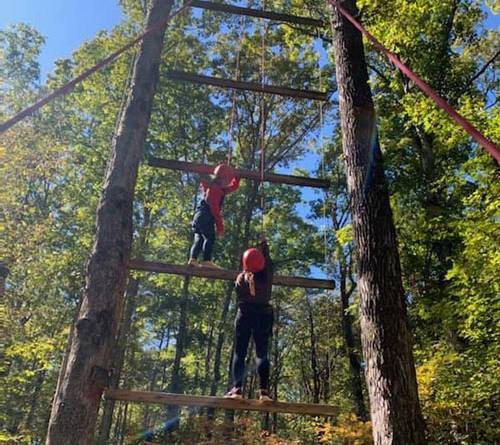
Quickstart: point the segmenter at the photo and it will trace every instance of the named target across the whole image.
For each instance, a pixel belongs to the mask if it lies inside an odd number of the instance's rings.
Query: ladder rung
[[[323,27],[324,24],[322,20],[311,18],[298,16],[270,11],[260,10],[247,8],[221,3],[216,3],[200,0],[193,0],[190,4],[191,7],[195,7],[210,10],[229,13],[238,15],[242,15],[268,19],[283,22],[287,22],[302,25],[307,25],[319,27]]]
[[[172,274],[186,276],[190,276],[231,281],[236,279],[238,272],[226,269],[220,269],[183,265],[178,265],[134,259],[129,262],[129,269],[151,272]],[[335,284],[333,280],[318,279],[301,277],[282,276],[274,275],[273,284],[281,286],[324,289],[335,289]]]
[[[190,73],[178,71],[170,71],[165,74],[170,79],[174,80],[194,83],[210,85],[218,87],[225,88],[251,91],[290,97],[324,101],[328,99],[328,93],[312,90],[304,90],[268,85],[262,85],[258,83],[243,81],[237,81]]]
[[[268,182],[311,187],[328,189],[330,186],[330,181],[324,179],[278,174],[266,172],[264,175],[264,180]],[[204,165],[204,164],[173,160],[162,159],[153,157],[149,159],[149,166],[191,172],[201,174],[212,174],[215,166]],[[260,180],[260,173],[261,172],[243,169],[235,169],[236,174],[242,178],[254,180]]]
[[[108,389],[104,391],[104,399],[130,402],[147,403],[153,403],[183,406],[195,406],[237,410],[246,410],[309,415],[322,416],[334,416],[338,414],[338,408],[334,406],[317,404],[292,403],[284,402],[261,402],[257,400],[242,399],[238,400],[218,397],[193,395],[176,394],[161,392],[139,391],[135,391],[119,389]]]

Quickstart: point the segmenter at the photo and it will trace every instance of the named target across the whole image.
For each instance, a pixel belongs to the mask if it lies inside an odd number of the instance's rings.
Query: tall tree
[[[394,226],[376,126],[375,112],[370,87],[361,33],[341,15],[336,3],[332,2],[332,20],[337,80],[339,91],[343,150],[351,202],[354,236],[356,247],[361,303],[361,321],[363,352],[366,364],[366,377],[370,401],[374,440],[376,444],[425,444],[423,419],[420,410],[414,364],[411,347],[411,336],[407,323],[406,306]],[[355,17],[358,13],[355,0],[347,0],[339,3]]]
[[[160,58],[165,30],[164,25],[147,36],[141,43],[132,76],[132,84],[127,103],[122,114],[113,143],[112,152],[107,171],[106,180],[97,215],[97,231],[93,249],[87,268],[86,283],[82,303],[71,343],[66,369],[62,370],[58,391],[54,399],[46,444],[87,444],[92,441],[102,389],[107,383],[110,363],[126,284],[127,264],[130,254],[132,239],[132,206],[138,167],[148,127],[154,94],[158,78]],[[149,9],[146,26],[151,26],[169,14],[173,1],[153,0]]]

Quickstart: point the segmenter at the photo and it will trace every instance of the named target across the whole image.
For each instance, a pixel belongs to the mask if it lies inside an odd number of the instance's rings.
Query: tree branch
[[[500,50],[497,50],[495,54],[485,63],[481,69],[468,80],[463,89],[460,95],[464,94],[473,84],[488,68],[492,63],[493,64],[500,54]]]

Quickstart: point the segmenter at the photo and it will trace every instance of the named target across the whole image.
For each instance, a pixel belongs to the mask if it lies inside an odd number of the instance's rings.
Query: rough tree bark
[[[108,384],[108,375],[126,283],[128,262],[132,243],[132,205],[139,163],[149,123],[153,99],[158,79],[161,50],[163,45],[165,26],[150,34],[141,42],[133,71],[130,92],[113,141],[112,151],[106,174],[106,179],[97,214],[95,243],[87,266],[86,284],[64,374],[53,403],[46,443],[52,445],[92,444],[102,389]],[[147,19],[147,27],[169,15],[173,0],[152,0]]]
[[[343,151],[351,201],[352,216],[356,249],[361,300],[361,324],[363,349],[366,366],[366,378],[370,401],[374,440],[376,445],[399,444],[412,445],[425,444],[424,424],[419,405],[415,370],[411,346],[411,336],[407,325],[406,310],[396,238],[376,126],[376,122],[361,34],[341,15],[334,1],[330,0],[332,7],[333,35],[337,81],[339,92]],[[344,8],[357,15],[355,0],[341,1]]]

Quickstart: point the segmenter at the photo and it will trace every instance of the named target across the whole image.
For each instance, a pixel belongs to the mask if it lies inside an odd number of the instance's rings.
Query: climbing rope
[[[328,237],[327,214],[328,190],[324,188],[323,193],[322,220],[323,244],[324,257],[323,258],[325,273],[328,279],[329,271],[329,260]],[[324,107],[323,102],[319,102],[319,122],[320,144],[321,161],[320,166],[320,174],[323,179],[326,177],[326,157],[324,131]],[[327,320],[332,320],[332,310],[331,306],[333,294],[326,289],[325,296],[326,312]],[[318,49],[318,75],[319,91],[323,91],[323,78],[321,66],[321,53]],[[331,384],[331,377],[333,373],[333,363],[329,354],[326,355],[327,361],[326,366],[328,374],[327,376],[329,389]],[[332,338],[332,332],[333,324],[329,323],[326,328],[327,330],[327,350],[329,353],[330,347],[333,343]],[[321,42],[321,36],[319,28],[317,37]]]
[[[228,165],[231,165],[234,141],[234,130],[235,122],[237,114],[237,92],[238,91],[234,90],[232,96],[232,103],[230,119],[229,136],[229,144],[228,148],[227,161]],[[241,54],[243,45],[244,31],[244,16],[240,17],[239,25],[240,33],[238,32],[239,44],[236,57],[235,72],[235,80],[239,82],[240,74],[240,70]]]
[[[266,119],[266,113],[265,94],[262,92],[260,96],[260,125],[259,129],[260,161],[260,203],[262,211],[261,228],[261,233],[264,233],[265,203],[264,176],[265,170],[265,147]],[[266,43],[267,29],[268,31],[267,23],[268,22],[261,18],[261,64],[260,68],[261,86],[264,87],[265,83],[265,76],[266,68],[265,63]],[[263,0],[263,9],[266,10],[266,0]]]
[[[324,179],[326,175],[325,170],[325,158],[324,135],[324,113],[323,102],[319,101],[319,116],[320,138],[321,166],[321,177]],[[324,189],[323,194],[323,231],[324,253],[324,263],[326,268],[328,262],[328,245],[326,221],[327,215],[327,207],[328,191]],[[319,91],[322,91],[323,84],[322,80],[321,59],[321,54],[318,50],[318,75]],[[320,37],[320,32],[318,29],[318,40]]]
[[[342,6],[338,0],[328,0],[333,9],[337,8],[340,13],[357,29],[369,40],[370,40],[377,49],[386,55],[391,62],[405,75],[425,94],[429,97],[467,132],[474,139],[481,145],[500,163],[500,148],[476,129],[467,119],[462,116],[443,98],[432,88],[408,67],[393,53],[389,50],[368,31],[364,28],[362,24]]]
[[[190,7],[193,0],[188,0],[183,6],[173,13],[170,14],[165,18],[155,23],[149,28],[118,50],[114,52],[107,57],[99,61],[93,66],[71,80],[62,86],[38,101],[34,104],[18,113],[0,125],[0,133],[4,132],[23,119],[32,114],[45,105],[57,97],[62,96],[68,93],[77,85],[94,73],[98,71],[114,61],[126,51],[141,41],[150,34],[160,29],[171,21],[175,17]]]

